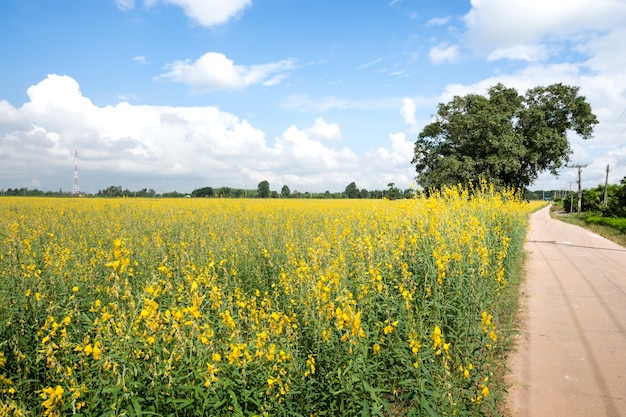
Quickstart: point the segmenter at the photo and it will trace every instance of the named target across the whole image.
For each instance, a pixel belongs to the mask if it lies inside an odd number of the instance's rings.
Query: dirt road
[[[506,404],[511,416],[551,416],[626,416],[626,249],[582,228],[551,219],[547,207],[532,215],[526,248],[530,253],[521,307],[524,325],[517,352],[513,355],[511,363],[513,387]]]

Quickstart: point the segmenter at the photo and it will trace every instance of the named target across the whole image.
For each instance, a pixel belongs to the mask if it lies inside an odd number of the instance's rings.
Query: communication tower
[[[76,196],[80,196],[80,191],[78,175],[78,166],[77,161],[78,159],[77,150],[75,150],[74,155],[74,172],[73,191],[73,195]]]

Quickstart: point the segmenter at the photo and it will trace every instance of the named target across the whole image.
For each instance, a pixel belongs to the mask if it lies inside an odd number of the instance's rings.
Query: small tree
[[[270,197],[270,186],[268,181],[264,180],[259,183],[258,186],[257,190],[257,194],[259,198],[266,198]]]
[[[284,184],[281,190],[281,196],[284,197],[289,197],[290,193],[290,190],[288,186]]]
[[[400,197],[400,191],[395,185],[395,183],[391,182],[387,184],[388,188],[386,195],[388,199],[393,200],[394,200]]]
[[[196,189],[192,191],[191,195],[193,196],[191,197],[211,197],[214,195],[214,191],[212,187],[205,187],[197,189]]]
[[[346,185],[345,194],[347,198],[358,198],[360,197],[360,193],[355,183],[356,182],[351,182],[347,187]]]

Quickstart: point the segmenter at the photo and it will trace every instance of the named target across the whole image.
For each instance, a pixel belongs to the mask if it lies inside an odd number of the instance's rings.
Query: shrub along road
[[[510,416],[626,416],[626,249],[582,228],[549,218],[549,207],[545,207],[532,215],[526,249],[530,252],[521,304],[522,329],[517,352],[513,354],[510,364],[512,372],[510,381],[513,385],[509,395],[507,406]]]

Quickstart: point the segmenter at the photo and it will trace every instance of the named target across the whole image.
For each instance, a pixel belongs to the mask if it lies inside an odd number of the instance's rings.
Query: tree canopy
[[[434,122],[425,126],[416,141],[413,161],[417,172],[416,181],[425,188],[439,188],[444,185],[466,184],[470,181],[487,180],[499,186],[507,186],[523,189],[532,183],[540,173],[547,170],[556,175],[559,168],[568,163],[572,152],[567,136],[567,131],[574,131],[584,139],[592,138],[594,126],[598,121],[585,97],[578,94],[580,88],[558,84],[529,89],[523,96],[514,89],[498,84],[489,88],[487,96],[472,94],[456,96],[448,103],[440,103]]]
[[[347,198],[358,198],[360,197],[360,193],[357,187],[355,182],[352,182],[346,186],[345,190],[345,194]]]
[[[257,193],[258,197],[263,198],[269,198],[270,196],[270,186],[268,181],[264,180],[259,183],[257,189]]]

